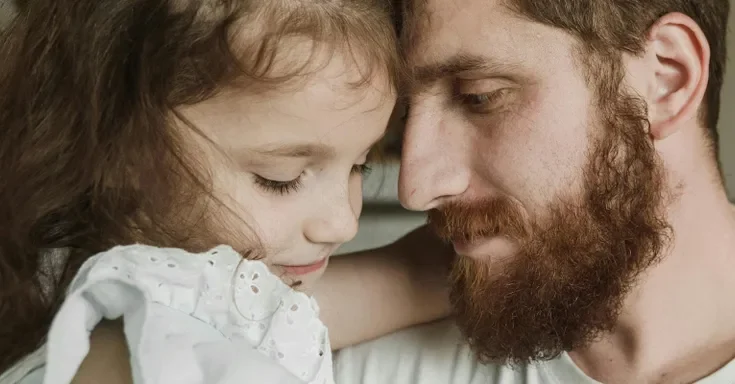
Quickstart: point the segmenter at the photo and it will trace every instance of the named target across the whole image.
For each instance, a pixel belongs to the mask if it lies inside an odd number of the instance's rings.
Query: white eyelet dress
[[[135,245],[115,248],[95,256],[85,263],[71,285],[67,298],[53,321],[48,337],[43,384],[69,384],[89,350],[89,334],[102,318],[112,319],[123,317],[125,334],[130,351],[133,379],[136,384],[188,384],[263,383],[286,384],[298,383],[333,384],[332,359],[327,329],[318,317],[319,309],[315,301],[303,293],[296,292],[271,273],[262,262],[245,260],[230,247],[221,246],[201,254],[192,254],[182,250]]]

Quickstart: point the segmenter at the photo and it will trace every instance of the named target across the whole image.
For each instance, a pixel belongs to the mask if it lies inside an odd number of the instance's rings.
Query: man
[[[455,334],[437,325],[423,329],[434,335],[412,331],[344,352],[338,359],[338,382],[347,382],[360,367],[364,382],[477,383],[735,383],[735,275],[735,209],[728,203],[717,159],[717,122],[725,59],[725,36],[729,7],[728,0],[549,1],[545,0],[416,0],[406,5],[402,33],[406,58],[410,68],[409,99],[399,197],[406,208],[428,211],[430,225],[440,237],[452,243],[459,257],[452,273],[452,297],[457,323],[483,366],[477,367],[462,348],[453,345]]]

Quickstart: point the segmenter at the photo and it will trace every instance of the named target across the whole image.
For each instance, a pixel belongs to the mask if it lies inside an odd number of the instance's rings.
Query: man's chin
[[[518,245],[515,241],[503,236],[494,236],[478,239],[470,242],[464,241],[453,241],[454,251],[460,256],[467,257],[478,261],[493,262],[506,259],[518,253]]]

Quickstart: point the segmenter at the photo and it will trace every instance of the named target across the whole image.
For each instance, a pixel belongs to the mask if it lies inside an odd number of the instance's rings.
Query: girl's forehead
[[[383,135],[396,100],[396,93],[385,78],[374,76],[370,82],[354,86],[352,69],[343,60],[333,59],[326,66],[315,72],[299,86],[262,93],[254,93],[244,89],[233,89],[201,104],[189,108],[185,111],[188,118],[216,143],[225,148],[240,151],[271,152],[283,146],[294,148],[322,148],[318,153],[333,152],[338,155],[364,151]]]

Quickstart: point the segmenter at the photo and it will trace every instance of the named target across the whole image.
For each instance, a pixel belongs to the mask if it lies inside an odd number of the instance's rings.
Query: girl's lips
[[[318,271],[325,266],[328,258],[326,257],[314,263],[303,265],[280,265],[279,267],[283,269],[283,271],[290,275],[303,275]]]

